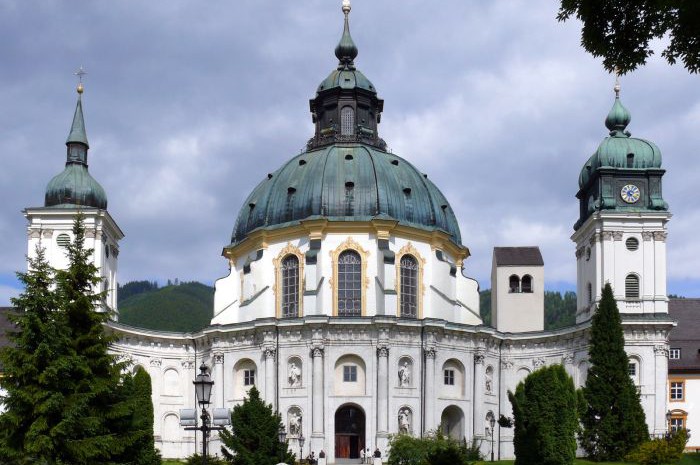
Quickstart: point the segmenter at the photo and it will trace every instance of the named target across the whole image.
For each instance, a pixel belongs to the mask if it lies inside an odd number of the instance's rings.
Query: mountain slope
[[[196,282],[191,282],[155,289],[148,289],[143,292],[132,295],[120,301],[119,306],[119,323],[131,326],[164,331],[189,332],[196,331],[205,327],[209,324],[212,316],[214,291],[212,287]]]

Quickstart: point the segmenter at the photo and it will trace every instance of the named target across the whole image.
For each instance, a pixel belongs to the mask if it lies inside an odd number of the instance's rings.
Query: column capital
[[[474,354],[474,363],[477,365],[484,365],[485,359],[485,352],[482,350],[477,350]]]
[[[426,358],[435,360],[434,359],[436,358],[437,350],[435,347],[426,347],[424,350],[424,351]]]
[[[532,363],[533,363],[533,367],[536,369],[543,367],[545,365],[545,361],[544,359],[540,357],[541,358],[535,358]]]
[[[573,364],[574,360],[574,355],[572,354],[566,354],[562,356],[562,364],[566,365],[567,364]]]
[[[654,352],[656,356],[669,358],[668,357],[669,355],[669,351],[667,346],[663,345],[657,345],[655,346],[654,347]]]
[[[224,362],[224,354],[221,352],[215,352],[213,355],[214,364],[223,364]]]
[[[155,358],[150,360],[150,366],[153,367],[160,367],[162,363],[162,360],[158,358]]]
[[[263,346],[262,349],[264,354],[264,358],[269,359],[275,359],[276,355],[276,347],[267,345],[269,346]]]
[[[316,358],[317,357],[323,357],[325,348],[324,345],[320,344],[316,344],[311,347],[311,349],[312,357]]]
[[[377,353],[378,357],[385,357],[385,358],[389,356],[389,346],[385,344],[382,344],[377,346]]]
[[[514,362],[510,359],[503,359],[502,362],[503,369],[510,370],[513,368],[514,364]]]

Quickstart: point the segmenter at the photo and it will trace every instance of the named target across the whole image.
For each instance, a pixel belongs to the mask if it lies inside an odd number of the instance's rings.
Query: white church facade
[[[298,436],[306,438],[303,455],[324,450],[329,462],[360,459],[360,449],[387,451],[389,437],[402,432],[419,436],[437,428],[460,440],[482,439],[484,452],[488,452],[492,434],[496,458],[513,457],[513,429],[497,427],[491,432],[489,419],[513,415],[506,394],[531,372],[545,365],[562,364],[579,387],[586,381],[590,320],[605,282],[612,284],[623,319],[630,373],[638,387],[650,433],[666,432],[668,335],[674,324],[668,316],[666,288],[666,224],[671,216],[661,194],[661,154],[653,143],[631,137],[625,129],[631,118],[617,96],[605,123],[610,133],[584,165],[579,182],[580,215],[572,237],[577,263],[577,315],[574,327],[544,331],[544,263],[538,247],[499,247],[494,250],[492,274],[492,327],[481,322],[478,283],[462,273],[471,252],[463,242],[453,210],[437,186],[407,160],[388,151],[378,132],[383,104],[373,84],[354,66],[358,51],[349,33],[349,4],[344,1],[345,29],[335,52],[339,64],[319,86],[310,104],[315,131],[305,150],[265,177],[243,203],[229,243],[222,248],[231,273],[217,281],[211,325],[195,334],[167,333],[124,326],[116,321],[109,326],[119,336],[114,351],[146,369],[152,378],[156,443],[165,458],[185,457],[200,449],[201,434],[180,428],[180,410],[195,408],[193,381],[200,363],[209,366],[214,384],[212,408],[230,408],[241,402],[252,385],[282,414],[292,451],[299,453]],[[122,232],[107,210],[107,194],[89,174],[81,94],[68,141],[66,169],[49,183],[44,207],[27,208],[29,255],[40,242],[53,266],[65,266],[61,245],[71,238],[72,219],[79,210],[85,215],[88,240],[108,294],[106,304],[116,310],[117,263]],[[215,434],[210,449],[219,450]]]

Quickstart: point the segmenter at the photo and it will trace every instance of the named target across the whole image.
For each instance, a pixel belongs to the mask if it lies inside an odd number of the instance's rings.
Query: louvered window
[[[625,242],[626,246],[626,248],[631,251],[636,251],[639,246],[639,240],[633,237],[629,237]]]
[[[628,274],[625,280],[625,298],[639,298],[640,294],[640,288],[639,277],[634,274]]]
[[[64,233],[59,235],[56,240],[58,245],[62,247],[67,247],[70,243],[70,239],[69,235]]]
[[[299,259],[294,255],[289,255],[283,258],[281,272],[282,300],[281,317],[286,318],[295,317],[299,316],[299,265]]]
[[[361,258],[357,252],[348,249],[340,254],[338,262],[338,316],[361,316],[362,286],[362,267]]]
[[[353,108],[349,106],[346,106],[341,109],[341,135],[354,135],[354,112]]]
[[[416,318],[418,311],[418,264],[416,259],[411,255],[405,255],[401,258],[400,267],[400,312],[402,317]]]

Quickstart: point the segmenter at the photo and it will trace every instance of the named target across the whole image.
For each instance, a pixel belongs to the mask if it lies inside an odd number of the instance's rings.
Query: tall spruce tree
[[[581,445],[590,457],[598,461],[611,461],[620,460],[638,445],[648,439],[648,430],[645,420],[645,415],[640,402],[640,397],[628,373],[628,357],[624,349],[624,339],[620,316],[610,283],[606,284],[603,290],[600,304],[592,319],[591,336],[589,354],[590,366],[583,392],[585,403],[581,415],[582,430],[580,436]]]
[[[133,403],[122,387],[124,363],[108,352],[111,337],[106,334],[103,327],[110,317],[106,311],[100,311],[103,295],[93,290],[100,284],[97,268],[91,262],[92,249],[85,249],[85,231],[82,215],[77,215],[73,229],[74,241],[65,248],[69,263],[68,269],[54,272],[47,264],[41,249],[30,262],[30,272],[18,274],[26,289],[13,303],[18,311],[13,318],[17,331],[10,336],[11,345],[3,350],[1,355],[6,372],[1,384],[8,392],[5,402],[6,411],[0,417],[0,463],[74,465],[126,463],[118,460],[135,442],[137,436],[129,427],[134,411]]]
[[[31,463],[49,463],[54,454],[52,430],[60,420],[63,396],[61,392],[55,392],[53,388],[57,382],[61,382],[68,373],[67,368],[57,356],[65,351],[69,344],[68,330],[62,315],[59,311],[59,300],[54,288],[54,272],[47,263],[43,249],[38,247],[34,258],[29,258],[29,272],[16,274],[24,287],[24,292],[11,300],[15,311],[8,315],[16,329],[8,334],[10,345],[0,350],[0,357],[4,370],[4,376],[0,378],[0,385],[6,393],[2,400],[6,411],[0,415],[0,463],[20,464]]]
[[[295,457],[289,450],[288,445],[280,443],[278,438],[279,430],[283,425],[280,414],[274,412],[271,405],[264,402],[255,386],[253,385],[243,403],[234,407],[231,420],[231,427],[220,432],[220,437],[223,444],[221,451],[226,460],[235,465],[274,465],[281,462],[289,464],[295,463]]]

